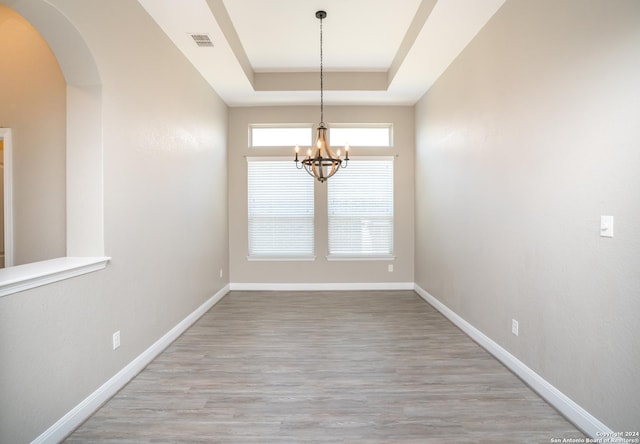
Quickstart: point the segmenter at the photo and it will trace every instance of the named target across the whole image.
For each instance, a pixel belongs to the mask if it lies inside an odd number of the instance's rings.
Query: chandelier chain
[[[323,100],[323,25],[323,18],[324,17],[320,16],[320,106],[321,116],[320,120],[321,120],[320,124],[324,127],[323,109],[324,105]]]

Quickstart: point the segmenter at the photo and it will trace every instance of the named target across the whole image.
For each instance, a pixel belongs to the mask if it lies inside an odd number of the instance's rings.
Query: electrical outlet
[[[113,333],[113,339],[112,337],[113,343],[113,350],[115,350],[120,347],[120,331],[115,331],[117,332]]]
[[[223,270],[224,269],[220,268],[219,273],[219,277],[222,278],[223,276]]]
[[[388,264],[388,272],[392,272],[394,271],[394,267],[393,264]]]
[[[515,334],[513,335],[518,336],[519,334],[519,324],[517,320],[513,319],[512,320],[512,334]]]
[[[614,233],[614,220],[613,216],[601,216],[601,221],[600,236],[603,237],[613,237]]]

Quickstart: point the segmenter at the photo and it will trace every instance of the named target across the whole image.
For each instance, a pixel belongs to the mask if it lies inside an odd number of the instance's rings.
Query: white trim
[[[368,255],[370,256],[342,255],[335,254],[333,255],[327,255],[326,257],[327,261],[391,261],[395,260],[395,255]]]
[[[32,442],[37,444],[44,443],[59,443],[70,434],[141,371],[167,347],[192,325],[214,305],[228,293],[229,289],[228,285],[219,291],[137,357],[110,379],[71,410]]]
[[[23,291],[100,270],[105,268],[110,259],[109,257],[62,257],[54,259],[21,265],[0,269],[0,297]]]
[[[433,296],[415,283],[415,292],[441,313],[465,333],[502,363],[527,384],[537,393],[562,414],[577,427],[592,438],[607,436],[613,436],[613,431],[527,366],[506,350],[473,326]]]
[[[291,155],[271,156],[245,156],[247,163],[253,161],[290,161],[294,164],[294,157],[295,153]],[[288,148],[293,149],[292,147],[288,147]]]
[[[413,290],[415,285],[411,282],[382,282],[380,283],[231,283],[229,288],[233,291],[343,291],[366,290]]]
[[[327,124],[330,129],[331,127],[338,128],[353,128],[357,129],[364,128],[393,128],[393,123],[385,122],[376,122],[378,123],[372,122],[334,122]]]
[[[395,163],[395,158],[399,156],[395,155],[354,155],[351,152],[349,162],[354,161],[394,161]]]
[[[13,266],[14,256],[13,221],[13,157],[12,130],[9,128],[0,128],[0,138],[4,140],[3,157],[3,166],[4,172],[3,176],[4,194],[3,198],[4,214],[0,216],[4,218],[4,263],[4,267],[9,267]]]
[[[247,258],[248,261],[315,261],[317,256],[272,256],[248,255]]]

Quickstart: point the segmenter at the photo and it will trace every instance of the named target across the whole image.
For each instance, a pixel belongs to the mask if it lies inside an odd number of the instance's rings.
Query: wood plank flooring
[[[412,291],[366,292],[231,292],[67,439],[67,443],[367,443],[548,443],[553,438],[575,438],[584,436],[522,382]]]

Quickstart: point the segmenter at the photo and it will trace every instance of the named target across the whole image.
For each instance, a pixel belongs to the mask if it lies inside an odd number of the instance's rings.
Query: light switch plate
[[[614,229],[614,220],[613,216],[607,215],[605,215],[601,217],[600,237],[613,237]]]
[[[120,332],[119,330],[114,333],[113,334],[113,350],[115,350],[120,347]]]

